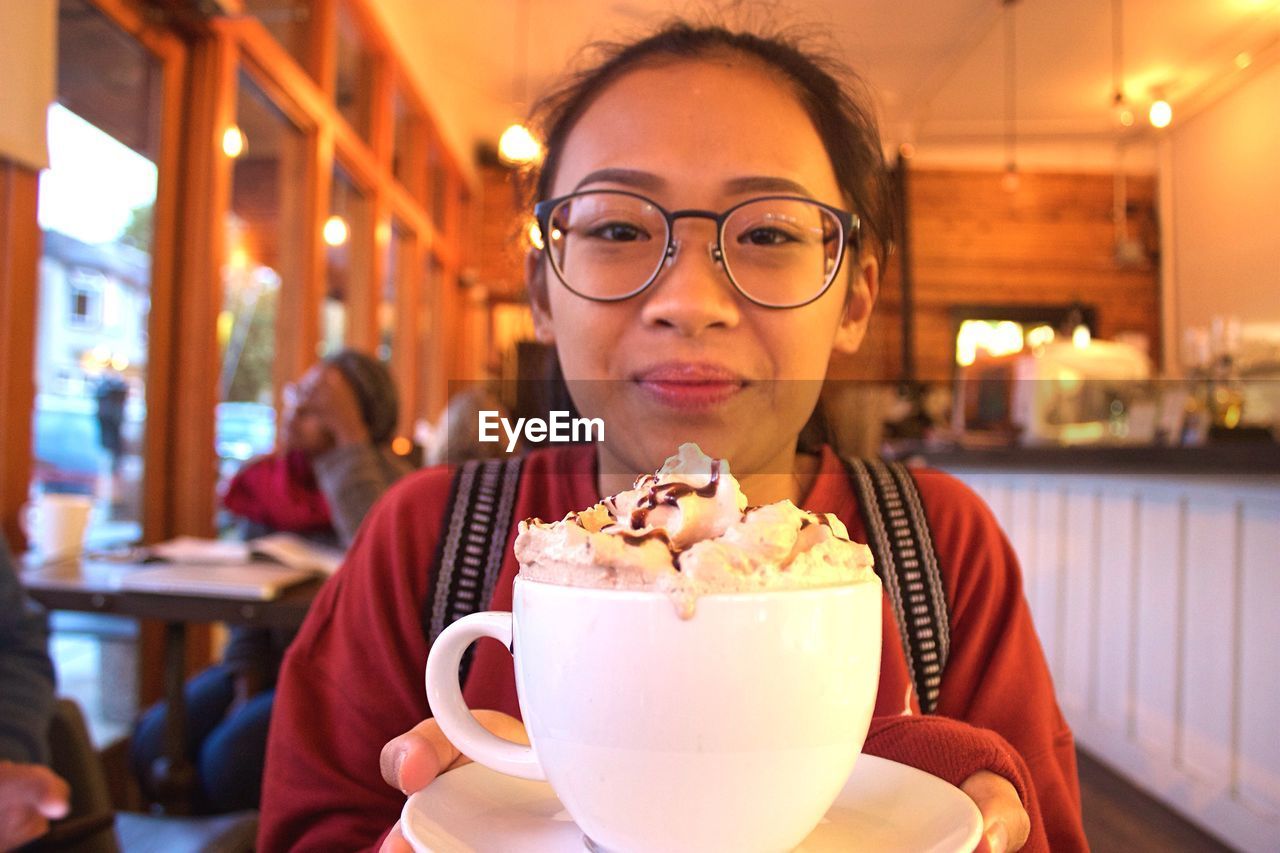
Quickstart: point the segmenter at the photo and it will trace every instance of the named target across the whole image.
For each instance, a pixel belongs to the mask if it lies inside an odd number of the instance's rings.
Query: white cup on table
[[[868,731],[878,686],[881,643],[881,587],[875,581],[823,588],[700,595],[693,617],[681,620],[665,593],[562,586],[516,578],[512,611],[468,615],[449,626],[434,643],[425,672],[429,703],[444,734],[460,751],[487,767],[516,777],[547,781],[595,850],[703,850],[774,851],[794,848],[814,829],[847,781]],[[493,637],[513,651],[520,709],[532,746],[516,745],[489,733],[471,716],[458,687],[459,662],[468,645],[482,637]]]
[[[86,495],[54,493],[42,493],[34,502],[27,505],[25,517],[25,528],[31,547],[42,561],[49,562],[77,557],[83,552],[85,534],[92,508],[92,499]]]

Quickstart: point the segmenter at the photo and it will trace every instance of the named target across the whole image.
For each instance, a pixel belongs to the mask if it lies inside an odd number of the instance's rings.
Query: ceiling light
[[[530,37],[530,0],[519,0],[515,10],[514,21],[515,56],[513,82],[513,99],[516,114],[524,114],[529,103],[528,92],[528,56]],[[500,160],[507,165],[520,167],[540,161],[542,153],[541,145],[527,127],[517,121],[506,128],[499,140],[498,151]]]
[[[338,247],[346,243],[350,233],[348,224],[342,216],[334,214],[325,221],[322,232],[324,241],[330,246]]]
[[[242,155],[247,147],[247,140],[238,125],[232,124],[225,129],[222,138],[222,150],[226,156],[233,159]]]
[[[540,144],[530,131],[522,124],[517,122],[510,125],[500,137],[498,149],[501,160],[510,165],[523,165],[535,162],[540,158],[542,149]]]
[[[1149,120],[1152,125],[1157,128],[1162,128],[1166,127],[1170,124],[1172,117],[1172,107],[1165,99],[1157,99],[1151,104],[1148,115]]]

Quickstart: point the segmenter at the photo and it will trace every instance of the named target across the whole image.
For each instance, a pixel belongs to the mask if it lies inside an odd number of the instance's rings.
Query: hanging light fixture
[[[224,129],[221,142],[224,154],[229,158],[235,159],[244,154],[247,147],[247,141],[245,135],[238,125],[232,124]]]
[[[322,229],[322,235],[326,244],[332,247],[340,247],[346,243],[350,235],[350,228],[345,219],[340,214],[334,214],[326,219]]]
[[[1153,101],[1149,109],[1148,118],[1152,126],[1159,129],[1165,128],[1171,123],[1172,117],[1172,108],[1170,104],[1163,96],[1157,95],[1156,100]]]
[[[1124,90],[1124,62],[1123,45],[1124,41],[1123,20],[1123,0],[1111,0],[1112,22],[1112,111],[1114,122],[1123,127],[1132,127],[1136,119],[1131,106],[1128,102]]]
[[[508,165],[521,166],[538,161],[542,154],[542,147],[532,132],[519,121],[515,121],[506,128],[499,139],[498,150],[500,159]],[[529,18],[529,0],[519,0],[516,11],[515,75],[513,81],[513,101],[518,104],[520,111],[527,109]]]
[[[1019,185],[1016,156],[1016,38],[1014,10],[1017,0],[1001,0],[1004,8],[1003,15],[1004,28],[1005,126],[1005,167],[1001,182],[1002,188],[1008,192],[1015,192]]]

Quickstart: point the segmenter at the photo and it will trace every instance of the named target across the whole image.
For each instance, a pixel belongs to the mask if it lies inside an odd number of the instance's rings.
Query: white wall
[[[4,0],[0,4],[0,117],[0,155],[32,169],[40,169],[48,166],[45,123],[46,109],[55,96],[57,3],[52,0],[26,0],[19,2]]]
[[[1236,315],[1249,324],[1280,324],[1280,63],[1272,65],[1202,112],[1171,128],[1163,166],[1167,172],[1161,186],[1169,195],[1164,204],[1164,248],[1172,253],[1166,270],[1166,358],[1176,357],[1186,327],[1208,327],[1214,315]]]

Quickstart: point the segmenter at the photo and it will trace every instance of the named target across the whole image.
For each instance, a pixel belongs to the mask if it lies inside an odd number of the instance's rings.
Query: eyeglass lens
[[[824,290],[833,274],[840,255],[842,236],[840,222],[830,210],[808,200],[767,198],[752,201],[734,209],[723,223],[722,242],[723,262],[731,279],[747,297],[761,304],[780,307],[803,304]],[[656,275],[664,261],[668,239],[666,215],[654,204],[635,196],[604,191],[585,193],[565,200],[551,212],[547,244],[556,270],[569,288],[588,298],[619,299],[636,293]]]

